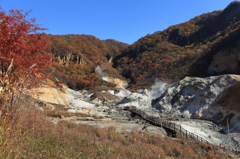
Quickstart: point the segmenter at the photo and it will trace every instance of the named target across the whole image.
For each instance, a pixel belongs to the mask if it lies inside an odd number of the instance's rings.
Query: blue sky
[[[31,9],[34,10],[30,13],[29,18],[33,17],[36,18],[36,23],[42,25],[42,27],[50,29],[46,33],[57,35],[68,34],[86,34],[93,35],[102,40],[109,39],[113,39],[130,44],[136,41],[140,38],[148,34],[152,34],[156,31],[160,31],[165,29],[172,25],[178,24],[189,20],[198,15],[216,10],[222,10],[233,0],[156,0],[83,0],[0,0],[0,6],[6,11],[10,9],[16,9],[26,11]]]

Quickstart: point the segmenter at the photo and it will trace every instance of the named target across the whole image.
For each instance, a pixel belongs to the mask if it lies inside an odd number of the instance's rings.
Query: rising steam
[[[104,70],[108,68],[107,66],[103,65],[99,65],[95,68],[95,72],[99,74],[102,79],[102,80],[115,84],[119,87],[124,88],[126,88],[128,84],[127,82],[118,78],[109,77],[107,72],[104,72]]]
[[[151,86],[150,94],[152,98],[156,98],[161,96],[163,93],[167,85],[167,83],[160,80],[161,79],[156,78],[154,83],[155,84]]]
[[[96,74],[97,73],[102,77],[106,76],[107,74],[102,71],[105,70],[107,67],[103,65],[98,65],[95,69]]]
[[[99,65],[95,68],[95,72],[99,74],[101,76],[102,80],[109,82],[113,82],[110,80],[109,81],[109,77],[108,77],[106,72],[103,71],[108,68],[106,67],[108,66],[103,65]]]

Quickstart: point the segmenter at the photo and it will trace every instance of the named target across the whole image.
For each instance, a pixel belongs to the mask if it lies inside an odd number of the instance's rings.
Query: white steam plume
[[[107,67],[103,65],[99,65],[95,68],[95,72],[99,74],[99,75],[103,77],[106,76],[106,75],[107,74],[102,71],[107,68]]]
[[[150,94],[152,98],[156,98],[161,96],[163,93],[167,85],[167,83],[160,80],[161,79],[156,78],[154,83],[155,84],[151,86]]]
[[[109,82],[111,82],[107,76],[107,73],[103,72],[103,69],[104,71],[107,67],[103,65],[99,65],[95,68],[95,72],[99,74],[101,76],[102,80]]]

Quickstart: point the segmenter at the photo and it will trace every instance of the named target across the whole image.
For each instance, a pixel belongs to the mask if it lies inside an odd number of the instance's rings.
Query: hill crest
[[[210,75],[208,72],[208,68],[213,61],[213,56],[221,50],[228,50],[238,44],[240,29],[239,31],[240,23],[240,2],[234,1],[227,6],[223,11],[215,11],[203,14],[181,24],[171,26],[162,31],[158,31],[153,34],[149,34],[146,36],[141,38],[133,44],[131,45],[121,54],[114,59],[114,67],[116,67],[124,77],[129,78],[138,85],[148,85],[154,82],[155,78],[160,78],[172,81],[181,79],[187,76],[194,76],[205,77]],[[224,74],[227,70],[222,71],[215,74]]]

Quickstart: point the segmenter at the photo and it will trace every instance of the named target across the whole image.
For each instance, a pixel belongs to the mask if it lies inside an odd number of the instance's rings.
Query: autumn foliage
[[[109,86],[113,87],[114,85],[102,80],[99,76],[95,74],[95,68],[100,65],[105,65],[109,66],[105,70],[105,74],[112,77],[117,78],[123,78],[118,72],[117,70],[111,67],[111,59],[120,54],[124,49],[128,47],[128,44],[127,44],[110,39],[106,40],[101,40],[91,35],[76,35],[71,34],[67,35],[48,35],[52,38],[50,48],[48,51],[52,53],[56,60],[53,65],[48,67],[46,72],[50,73],[59,80],[63,82],[73,89],[82,89],[90,87],[101,86]],[[55,80],[55,78],[52,79]]]
[[[53,59],[51,55],[45,52],[44,50],[47,49],[50,43],[48,36],[44,33],[39,33],[47,29],[42,28],[35,24],[35,19],[26,19],[29,13],[23,13],[17,10],[9,10],[9,12],[6,12],[1,9],[0,12],[0,85],[3,89],[1,94],[10,94],[12,98],[16,94],[20,94],[27,90],[28,88],[37,86],[39,82],[46,78],[41,75],[45,69],[47,65],[51,64]]]
[[[114,65],[124,77],[131,79],[131,82],[139,86],[150,85],[154,82],[156,77],[164,79],[168,79],[172,81],[181,79],[187,76],[193,76],[204,77],[209,76],[207,70],[214,55],[219,51],[236,45],[239,38],[240,28],[240,9],[238,1],[234,1],[222,11],[216,11],[209,13],[203,14],[183,23],[171,26],[162,31],[156,31],[155,33],[146,35],[131,45],[113,60]],[[234,73],[240,73],[240,71]]]

